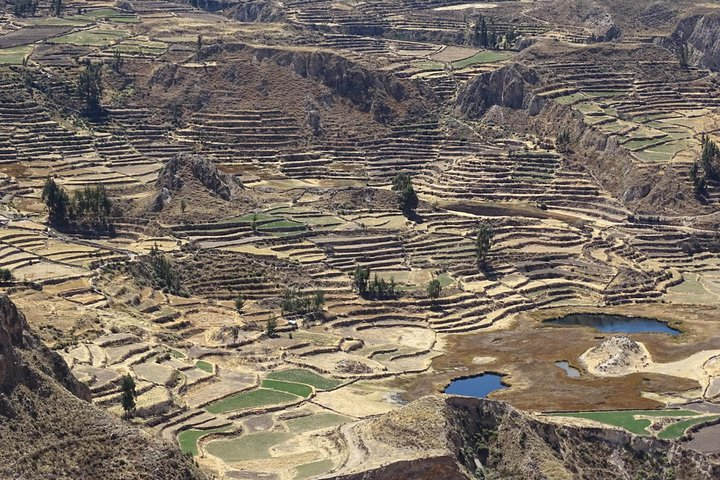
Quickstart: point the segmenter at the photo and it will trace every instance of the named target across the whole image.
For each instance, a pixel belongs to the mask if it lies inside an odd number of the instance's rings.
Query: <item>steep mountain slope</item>
[[[353,447],[344,467],[336,476],[327,478],[378,480],[404,478],[428,479],[466,479],[475,478],[498,479],[613,479],[656,478],[709,479],[720,476],[720,459],[715,456],[705,456],[674,443],[634,436],[619,430],[557,425],[516,410],[505,403],[458,397],[430,396],[380,417],[355,424],[344,430],[347,441]]]
[[[104,411],[88,403],[90,391],[76,380],[61,357],[49,350],[29,329],[24,317],[5,294],[0,299],[0,477],[8,479],[42,478],[53,479],[101,478],[108,479],[198,479],[205,478],[190,461],[173,448],[139,429],[125,424]]]

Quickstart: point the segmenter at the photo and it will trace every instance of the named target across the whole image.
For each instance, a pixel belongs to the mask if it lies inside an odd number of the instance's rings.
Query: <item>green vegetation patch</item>
[[[75,32],[52,39],[48,42],[59,44],[71,44],[81,46],[91,46],[104,47],[109,46],[121,40],[126,37],[129,33],[112,30],[108,30],[95,29]]]
[[[269,379],[262,380],[261,387],[286,392],[295,395],[306,398],[312,395],[313,389],[307,385],[298,383],[287,382]]]
[[[304,369],[289,369],[287,370],[279,371],[270,373],[267,377],[269,379],[300,383],[313,386],[318,390],[329,390],[335,388],[340,385],[342,381],[324,377],[312,371]]]
[[[214,414],[223,413],[232,411],[293,402],[299,400],[299,397],[282,391],[262,388],[236,394],[209,404],[206,408],[207,411]]]
[[[554,98],[554,101],[562,105],[570,105],[587,98],[587,95],[581,92],[577,92],[572,94],[561,96]]]
[[[437,279],[442,287],[444,288],[455,283],[455,280],[449,275],[445,273],[443,273],[437,277]]]
[[[296,473],[294,480],[302,480],[324,474],[332,469],[334,465],[332,460],[328,459],[322,460],[297,466],[295,469]]]
[[[190,454],[196,457],[199,453],[197,443],[203,437],[215,433],[223,432],[228,430],[231,426],[224,426],[216,428],[204,430],[198,429],[193,429],[182,431],[178,436],[178,441],[182,452],[186,454]]]
[[[583,418],[614,426],[623,428],[635,434],[642,435],[648,435],[649,433],[646,428],[651,425],[651,421],[644,418],[636,418],[637,416],[652,417],[683,417],[698,416],[697,412],[686,410],[630,410],[626,411],[609,411],[581,412],[563,413],[553,414],[553,416],[558,416],[579,418]]]
[[[292,433],[300,433],[332,427],[344,424],[352,420],[350,417],[332,413],[320,413],[291,419],[284,422]]]
[[[4,49],[0,49],[0,65],[22,65],[24,57],[31,54],[33,50],[33,45],[25,45]]]
[[[231,463],[259,459],[266,459],[271,457],[269,450],[270,448],[291,438],[293,435],[286,432],[259,432],[242,436],[228,440],[218,440],[207,443],[206,451],[210,454],[221,459],[227,463]]]
[[[201,360],[198,360],[195,364],[196,368],[211,374],[214,373],[214,368],[212,363]]]
[[[681,437],[687,429],[695,425],[716,420],[720,417],[720,415],[716,415],[712,416],[705,416],[698,418],[693,418],[677,422],[667,427],[658,434],[658,437],[664,439],[673,439]]]
[[[416,69],[431,71],[442,70],[446,67],[442,62],[428,61],[417,61],[410,64]]]
[[[458,61],[452,62],[452,66],[457,69],[461,69],[475,64],[494,63],[506,60],[512,56],[511,52],[501,51],[491,51],[487,50],[485,51],[481,51],[470,57]]]

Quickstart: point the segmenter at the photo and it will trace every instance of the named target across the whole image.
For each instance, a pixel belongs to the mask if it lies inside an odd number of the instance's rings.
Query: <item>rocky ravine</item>
[[[720,478],[720,458],[685,449],[680,444],[646,437],[638,437],[620,430],[559,425],[516,410],[505,403],[468,398],[438,395],[421,399],[393,412],[345,427],[343,433],[350,448],[347,460],[342,470],[329,478],[348,480],[380,480],[401,478],[454,480],[479,478],[492,479],[624,479],[647,478],[650,473],[660,474],[657,478],[700,479]]]
[[[23,315],[4,293],[0,298],[0,479],[58,479],[101,478],[106,480],[121,479],[181,479],[186,480],[206,478],[191,461],[176,449],[138,428],[133,427],[89,403],[90,393],[71,373],[61,357],[44,346],[38,337],[31,332]]]

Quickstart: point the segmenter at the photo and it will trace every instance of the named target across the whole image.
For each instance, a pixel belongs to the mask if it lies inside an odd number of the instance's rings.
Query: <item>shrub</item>
[[[170,260],[158,249],[157,244],[150,249],[149,261],[153,271],[156,287],[166,292],[179,295],[182,294],[179,276],[174,269]]]
[[[85,67],[84,71],[80,75],[77,85],[77,90],[78,94],[85,105],[85,113],[91,116],[98,115],[102,110],[101,106],[102,88],[102,76],[101,65],[88,62]]]
[[[6,282],[11,280],[13,279],[13,275],[10,269],[6,268],[0,268],[0,281]]]
[[[241,313],[243,309],[245,304],[245,300],[243,296],[242,295],[238,295],[235,299],[234,303],[235,307],[239,314],[240,313]]]
[[[429,283],[427,287],[427,291],[428,295],[431,299],[436,299],[440,296],[442,288],[440,282],[437,278],[433,278]]]
[[[398,192],[398,198],[401,210],[408,219],[413,219],[416,215],[415,211],[419,202],[417,195],[412,184],[411,176],[407,173],[398,173],[393,181],[392,190]]]
[[[121,388],[121,403],[126,416],[130,416],[134,411],[136,407],[136,396],[137,396],[135,388],[136,387],[134,379],[128,374],[123,378]]]
[[[266,326],[266,332],[267,337],[272,338],[276,335],[277,327],[277,320],[275,316],[271,316],[268,320]]]

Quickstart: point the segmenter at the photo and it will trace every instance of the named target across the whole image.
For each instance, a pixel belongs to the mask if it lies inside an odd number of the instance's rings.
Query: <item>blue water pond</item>
[[[495,374],[486,373],[472,377],[457,379],[453,380],[445,390],[445,394],[459,395],[480,398],[484,398],[493,391],[508,388],[501,383],[502,376]]]
[[[636,333],[662,333],[672,335],[676,335],[681,334],[679,330],[669,327],[667,323],[655,319],[640,317],[634,317],[618,315],[587,313],[581,313],[577,314],[570,314],[563,317],[545,322],[550,325],[567,326],[586,326],[591,327],[603,333],[623,333],[627,334]]]

